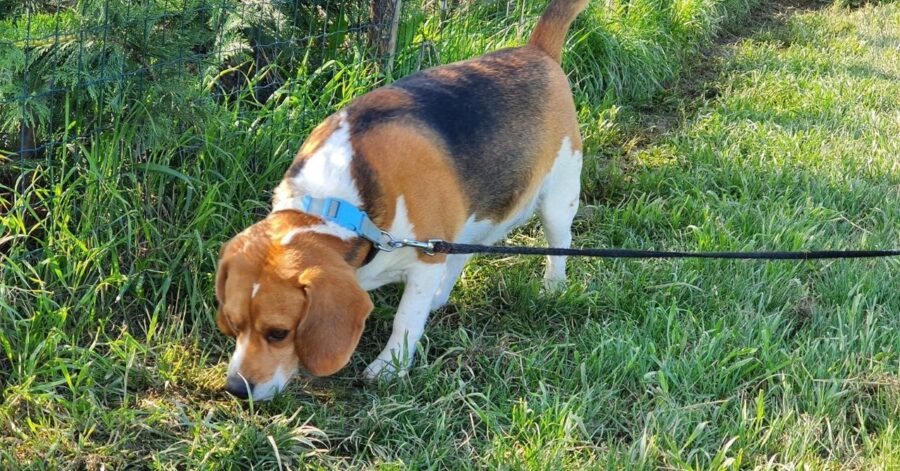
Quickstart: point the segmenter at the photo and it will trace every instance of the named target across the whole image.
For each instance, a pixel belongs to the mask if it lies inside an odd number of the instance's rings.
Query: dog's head
[[[354,270],[341,255],[341,242],[338,238],[296,228],[298,214],[281,211],[243,232],[225,244],[221,251],[216,280],[216,294],[219,304],[216,323],[223,333],[236,338],[236,348],[229,364],[226,390],[238,397],[253,396],[255,400],[267,399],[282,389],[299,367],[316,376],[332,375],[346,365],[357,345],[366,319],[373,306],[368,294],[358,285]]]

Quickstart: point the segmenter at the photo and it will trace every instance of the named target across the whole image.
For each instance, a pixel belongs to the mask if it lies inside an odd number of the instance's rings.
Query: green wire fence
[[[473,55],[524,36],[546,2],[481,0],[27,0],[0,0],[0,159],[28,159],[113,129],[127,128],[141,137],[130,142],[135,156],[172,143],[172,136],[200,129],[207,119],[223,119],[223,114],[257,112],[262,116],[280,106],[301,107],[290,113],[302,130],[309,127],[308,119],[296,116],[309,109],[309,119],[321,119],[321,109],[330,109],[371,88],[423,68]],[[326,106],[309,97],[319,91],[325,94]],[[358,78],[354,84],[341,79],[348,74]],[[295,100],[298,91],[307,92],[302,99]]]

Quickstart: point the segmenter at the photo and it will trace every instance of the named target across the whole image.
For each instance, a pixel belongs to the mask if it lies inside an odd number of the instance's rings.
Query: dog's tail
[[[542,50],[557,62],[561,62],[562,49],[568,29],[579,13],[584,10],[589,0],[551,0],[549,5],[541,17],[528,43]]]

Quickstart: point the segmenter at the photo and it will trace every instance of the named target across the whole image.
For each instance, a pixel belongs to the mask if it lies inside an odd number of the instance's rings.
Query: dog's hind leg
[[[572,240],[571,226],[579,206],[580,182],[582,163],[582,154],[580,149],[573,149],[571,139],[567,137],[563,142],[553,167],[544,184],[538,208],[538,213],[549,246],[556,248],[570,248]],[[559,290],[564,288],[566,280],[566,256],[548,256],[544,277],[544,285],[547,290]]]

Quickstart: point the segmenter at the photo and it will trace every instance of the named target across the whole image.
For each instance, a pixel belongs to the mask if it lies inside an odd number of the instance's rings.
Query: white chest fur
[[[383,251],[378,253],[370,263],[357,270],[357,278],[362,288],[366,290],[371,290],[386,284],[403,281],[405,271],[418,261],[417,256],[417,249],[406,247],[389,252]],[[399,239],[415,237],[412,223],[409,220],[405,199],[402,195],[397,200],[394,220],[388,232],[395,238]]]

